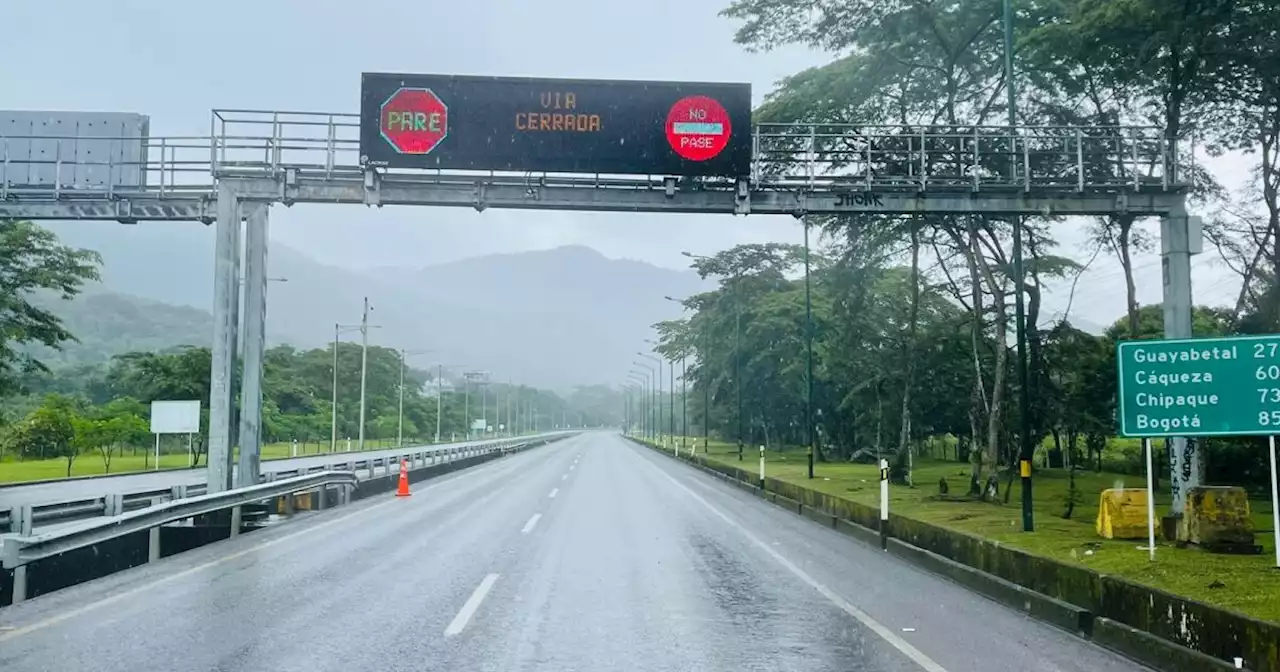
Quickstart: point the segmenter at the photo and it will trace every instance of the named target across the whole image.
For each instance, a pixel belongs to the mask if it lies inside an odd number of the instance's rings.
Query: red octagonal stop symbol
[[[437,147],[448,134],[448,107],[431,89],[401,87],[382,104],[380,114],[380,130],[384,139],[401,154],[426,155]]]

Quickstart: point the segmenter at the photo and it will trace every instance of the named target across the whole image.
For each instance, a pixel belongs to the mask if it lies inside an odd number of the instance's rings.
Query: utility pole
[[[364,297],[364,304],[360,329],[362,337],[362,348],[361,367],[358,450],[363,452],[365,437],[367,359],[368,333],[368,316],[370,309],[368,298]]]

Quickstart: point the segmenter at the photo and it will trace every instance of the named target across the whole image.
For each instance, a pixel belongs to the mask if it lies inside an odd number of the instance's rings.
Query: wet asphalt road
[[[184,670],[345,672],[401,670],[597,672],[601,670],[685,671],[996,672],[1020,670],[1102,672],[1145,668],[984,598],[610,434],[586,434],[416,485],[408,500],[382,496],[297,520],[0,610],[0,668],[7,672]]]

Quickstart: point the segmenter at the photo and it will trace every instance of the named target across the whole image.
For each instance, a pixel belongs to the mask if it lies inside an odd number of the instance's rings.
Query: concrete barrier
[[[1094,620],[1092,639],[1097,643],[1141,661],[1163,672],[1195,672],[1236,671],[1235,665],[1169,642],[1149,633],[1110,619],[1099,617]]]

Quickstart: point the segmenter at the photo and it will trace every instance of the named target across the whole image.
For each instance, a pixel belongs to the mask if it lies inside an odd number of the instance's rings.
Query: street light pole
[[[336,429],[337,413],[338,364],[339,336],[345,331],[359,330],[359,325],[342,325],[335,322],[332,365],[331,432],[331,453],[336,451],[336,443],[337,433]]]
[[[656,368],[652,367],[648,367],[654,374],[654,379],[656,382],[654,398],[653,396],[656,416],[654,428],[654,438],[657,439],[660,433],[662,426],[662,421],[661,412],[662,408],[661,401],[662,387],[661,366],[662,360],[654,356],[643,353],[637,352],[638,355],[652,361],[657,365]]]
[[[651,425],[651,434],[653,439],[657,440],[661,427],[661,407],[660,398],[662,390],[661,385],[661,373],[660,368],[661,362],[658,358],[642,353],[636,353],[640,356],[657,363],[657,368],[641,363],[650,373],[650,378],[652,397],[652,401],[650,405],[650,413],[655,416]]]
[[[364,451],[366,408],[366,395],[368,328],[368,314],[370,310],[368,298],[364,296],[364,305],[360,329],[362,337],[362,346],[361,369],[358,447],[360,451]]]
[[[675,428],[674,417],[674,360],[668,360],[669,374],[669,405],[668,420],[669,434],[672,438],[674,444],[674,432]]]
[[[439,363],[437,378],[437,414],[435,434],[435,443],[439,444],[441,433],[442,403],[443,390],[442,385],[443,365]]]
[[[682,424],[681,447],[682,451],[685,449],[688,432],[687,403],[687,353],[682,353],[681,361],[682,365]]]
[[[403,447],[403,411],[404,389],[405,349],[400,349],[400,373],[398,403],[398,416],[397,447]]]
[[[651,393],[651,374],[633,370],[631,376],[640,378],[641,386],[641,401],[640,408],[641,430],[641,435],[647,438],[651,435],[652,424],[651,419],[652,412]],[[648,368],[638,362],[633,364],[635,366]]]
[[[336,448],[337,390],[338,366],[338,352],[339,344],[340,324],[335,323],[333,349],[332,378],[331,422],[331,453],[336,452]]]
[[[1015,298],[1015,320],[1017,373],[1019,381],[1019,437],[1020,449],[1019,465],[1022,490],[1021,494],[1023,531],[1034,531],[1031,467],[1033,450],[1030,429],[1029,377],[1026,347],[1026,320],[1023,294],[1025,285],[1022,240],[1022,217],[1013,217],[1012,249]],[[1015,17],[1012,0],[1003,0],[1004,48],[1004,66],[1007,91],[1008,120],[1011,151],[1010,180],[1014,178],[1017,164],[1016,155],[1017,97],[1013,55]]]
[[[809,236],[809,224],[806,215],[803,219],[804,239],[804,269],[805,291],[806,335],[806,388],[805,411],[806,440],[808,447],[808,479],[814,479],[815,446],[812,409],[813,405],[813,327],[811,303],[810,255]]]
[[[740,366],[741,353],[740,324],[740,302],[737,289],[737,283],[735,282],[733,299],[735,318],[734,376],[737,411],[737,436],[738,460],[743,461],[743,423]]]
[[[710,411],[710,372],[708,355],[709,351],[710,343],[709,333],[703,333],[704,346],[701,358],[701,362],[704,373],[703,377],[704,397],[703,428],[703,439],[704,453],[709,453],[709,433]]]
[[[423,354],[431,351],[429,350],[407,350],[402,348],[400,351],[400,375],[398,409],[398,420],[397,447],[403,446],[403,425],[404,413],[403,409],[406,357],[410,355]]]

